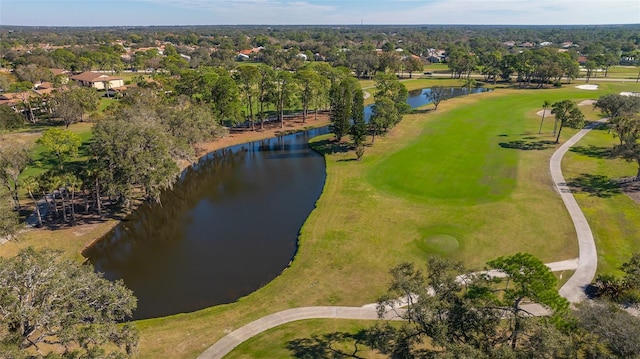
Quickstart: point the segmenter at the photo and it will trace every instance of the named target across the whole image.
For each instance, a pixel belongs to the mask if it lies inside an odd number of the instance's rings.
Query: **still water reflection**
[[[320,195],[325,179],[324,159],[307,147],[308,139],[329,132],[326,127],[279,138],[249,143],[214,152],[202,159],[199,164],[185,171],[181,179],[173,189],[162,194],[161,205],[143,205],[86,253],[91,263],[109,279],[123,279],[138,299],[138,308],[134,316],[135,320],[197,310],[218,304],[231,302],[254,291],[276,277],[287,265],[295,253],[298,232]],[[414,108],[430,103],[425,95],[430,89],[411,91],[407,102]],[[452,97],[465,94],[463,89],[451,88]],[[370,117],[371,107],[365,107],[366,118]],[[485,89],[472,89],[477,93]]]
[[[133,290],[139,301],[134,318],[146,318],[196,310],[217,304],[230,302],[253,291],[271,280],[284,269],[295,253],[297,233],[312,210],[324,184],[325,170],[323,158],[308,148],[307,143],[310,138],[327,132],[327,128],[236,146],[210,154],[196,166],[186,171],[173,190],[164,193],[161,205],[144,205],[86,253],[98,271],[104,272],[109,279],[123,278],[127,286]]]

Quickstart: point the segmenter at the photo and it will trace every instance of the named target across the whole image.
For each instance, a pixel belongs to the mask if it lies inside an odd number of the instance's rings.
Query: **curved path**
[[[563,157],[567,151],[594,127],[608,119],[603,119],[586,127],[573,136],[555,151],[550,160],[550,171],[556,189],[560,195],[565,205],[574,224],[577,236],[579,248],[579,259],[577,268],[571,278],[563,285],[559,291],[560,295],[567,299],[570,303],[576,303],[586,299],[585,289],[592,281],[595,275],[597,267],[597,252],[592,232],[586,219],[582,211],[579,207],[564,178],[561,169],[561,162]]]
[[[263,317],[244,326],[232,332],[221,339],[196,358],[199,359],[217,359],[222,357],[227,354],[244,341],[262,332],[280,325],[294,321],[306,319],[321,319],[325,318],[344,319],[378,320],[377,306],[375,304],[361,307],[324,306],[295,308],[282,311]],[[393,320],[398,320],[402,319],[395,313],[391,312],[386,315],[384,319]]]
[[[550,160],[550,171],[556,189],[560,195],[570,215],[577,233],[579,248],[579,258],[546,264],[553,271],[575,270],[574,274],[561,288],[559,293],[572,303],[577,303],[586,298],[584,291],[585,287],[591,283],[597,268],[597,253],[592,233],[584,215],[564,179],[561,169],[561,160],[570,147],[576,143],[594,127],[607,119],[603,119],[581,130],[555,151]],[[199,355],[196,359],[218,359],[222,358],[243,342],[262,332],[280,325],[295,321],[307,319],[351,319],[374,320],[379,319],[376,304],[368,304],[361,307],[327,306],[294,308],[278,312],[261,318],[245,325],[228,334]],[[398,312],[390,311],[385,314],[384,319],[391,320],[397,320],[401,319]],[[545,311],[542,307],[534,305],[528,310],[536,315],[545,315]]]

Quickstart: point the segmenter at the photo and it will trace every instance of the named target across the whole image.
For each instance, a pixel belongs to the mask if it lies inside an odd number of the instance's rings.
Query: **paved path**
[[[555,151],[550,160],[550,170],[555,186],[563,201],[573,221],[577,234],[579,246],[579,258],[546,264],[553,271],[575,270],[574,274],[559,291],[560,295],[564,297],[572,303],[577,303],[586,298],[584,288],[592,282],[597,268],[597,253],[592,233],[589,226],[570,189],[565,182],[561,169],[561,160],[566,152],[597,124],[593,124],[577,133]],[[218,359],[222,358],[243,342],[259,333],[283,324],[299,320],[328,318],[341,319],[365,319],[374,320],[378,319],[377,305],[373,303],[358,307],[336,307],[332,306],[318,307],[306,307],[290,309],[269,315],[252,322],[228,334],[206,350],[196,359]],[[534,303],[522,306],[533,315],[547,315],[548,311]],[[397,312],[388,312],[384,319],[395,320],[400,320]],[[491,275],[499,276],[503,273],[490,271]],[[603,119],[598,122],[607,121]]]
[[[585,289],[592,281],[595,275],[597,267],[597,252],[593,236],[588,223],[583,213],[579,207],[572,193],[563,176],[561,169],[561,161],[566,152],[595,126],[599,123],[607,121],[603,119],[581,130],[556,150],[552,156],[550,162],[550,172],[557,191],[560,195],[569,213],[574,225],[578,239],[579,251],[579,259],[577,267],[573,275],[561,288],[559,292],[561,296],[565,297],[570,303],[576,303],[586,299]]]
[[[283,324],[295,321],[309,319],[351,319],[374,320],[379,319],[377,311],[377,303],[373,303],[358,307],[334,306],[303,307],[284,310],[258,319],[228,334],[199,355],[196,359],[218,359],[222,358],[243,342],[258,334]],[[550,263],[546,265],[554,271],[571,270],[575,269],[579,260],[573,259],[559,262]],[[550,313],[541,306],[536,304],[524,304],[522,308],[535,315],[546,315]],[[400,312],[388,311],[383,319],[392,320],[400,320]],[[490,274],[498,276],[502,274],[497,272]]]
[[[244,326],[232,332],[217,342],[196,358],[199,359],[214,359],[221,358],[243,342],[248,339],[264,331],[289,322],[307,319],[329,318],[374,320],[378,319],[377,309],[375,305],[368,305],[361,307],[321,306],[315,307],[305,307],[286,310],[263,317]],[[400,317],[394,313],[390,313],[385,319],[394,320],[392,319],[400,320]]]

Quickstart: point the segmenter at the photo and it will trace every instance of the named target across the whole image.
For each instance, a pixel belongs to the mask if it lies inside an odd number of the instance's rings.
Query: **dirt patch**
[[[636,202],[640,204],[640,181],[635,177],[627,177],[619,180],[619,184],[622,191],[630,198]]]

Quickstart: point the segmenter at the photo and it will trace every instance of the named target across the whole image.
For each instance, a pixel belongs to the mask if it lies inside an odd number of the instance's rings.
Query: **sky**
[[[320,0],[90,0],[0,0],[0,25],[53,26],[137,26],[160,25],[245,25],[249,24],[270,25],[344,25],[367,24],[470,24],[513,25],[640,24],[640,0]]]

